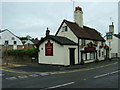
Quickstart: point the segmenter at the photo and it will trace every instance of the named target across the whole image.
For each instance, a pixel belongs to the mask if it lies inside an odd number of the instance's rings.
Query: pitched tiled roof
[[[47,36],[44,38],[40,40],[38,44],[40,45],[42,43],[46,40],[49,39],[47,40],[51,39],[56,42],[60,44],[61,45],[76,45],[78,44],[65,37],[57,36],[50,35],[48,36]]]
[[[63,24],[64,23],[68,24],[67,25],[76,36],[81,39],[85,39],[94,40],[101,41],[105,41],[102,36],[101,36],[99,32],[98,32],[94,29],[84,26],[82,27],[84,28],[79,27],[78,24],[74,23],[76,22],[72,22],[65,20],[64,19],[56,34],[57,35],[59,31]]]
[[[30,40],[35,44],[37,44],[39,41],[40,40]]]

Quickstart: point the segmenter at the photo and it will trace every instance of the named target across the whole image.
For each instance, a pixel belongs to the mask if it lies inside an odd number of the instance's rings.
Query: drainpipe
[[[78,65],[79,63],[79,37],[78,39]]]

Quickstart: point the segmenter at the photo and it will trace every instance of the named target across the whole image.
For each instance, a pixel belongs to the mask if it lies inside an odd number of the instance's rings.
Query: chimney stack
[[[82,29],[83,27],[83,15],[82,8],[78,6],[79,7],[75,7],[74,16],[74,20]]]
[[[50,33],[50,31],[47,26],[46,35],[47,37]]]
[[[112,32],[114,35],[114,23],[112,21],[112,25],[109,25],[109,32]]]

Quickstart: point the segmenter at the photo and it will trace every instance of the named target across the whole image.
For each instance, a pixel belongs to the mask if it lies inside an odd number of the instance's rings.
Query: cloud
[[[71,2],[63,2],[59,3],[53,2],[21,2],[15,3],[17,2],[10,2],[12,3],[6,2],[8,3],[3,3],[3,14],[2,12],[3,18],[3,28],[5,28],[9,29],[15,34],[19,36],[23,36],[28,34],[33,37],[42,37],[45,35],[45,31],[48,26],[51,31],[51,34],[55,34],[63,19],[66,19],[70,21],[73,21],[73,3]],[[75,2],[75,6],[79,6],[83,8],[84,25],[97,29],[100,32],[104,34],[107,32],[110,22],[109,18],[112,17],[114,22],[115,22],[115,29],[117,32],[117,3],[113,3],[105,2],[107,3],[101,2],[102,3],[94,2]]]

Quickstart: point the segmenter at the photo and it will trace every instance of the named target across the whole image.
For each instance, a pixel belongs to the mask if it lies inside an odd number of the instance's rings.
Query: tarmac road
[[[42,89],[44,90],[56,88],[110,88],[114,89],[115,87],[117,90],[118,86],[118,72],[120,71],[118,68],[118,60],[114,60],[110,62],[108,61],[98,63],[100,64],[95,64],[83,65],[85,66],[81,68],[77,66],[75,67],[68,67],[61,70],[57,72],[56,73],[56,69],[54,72],[44,72],[46,73],[40,72],[33,72],[29,70],[26,71],[26,68],[25,71],[22,66],[22,68],[23,70],[14,68],[10,68],[13,70],[18,70],[14,72],[12,72],[3,70],[3,88],[22,88],[22,90],[25,88],[36,88],[35,90],[39,89],[38,90]],[[24,71],[28,73],[17,73],[21,71],[21,72]]]

